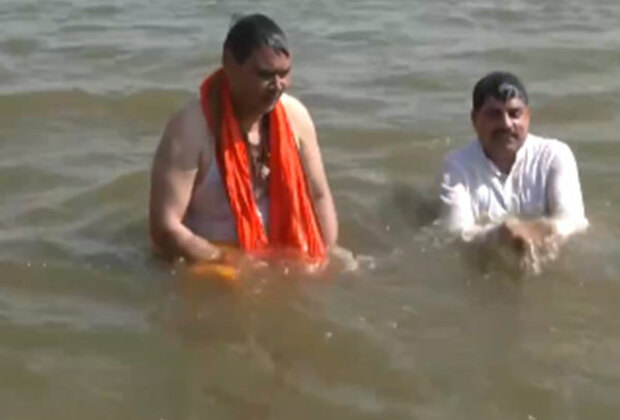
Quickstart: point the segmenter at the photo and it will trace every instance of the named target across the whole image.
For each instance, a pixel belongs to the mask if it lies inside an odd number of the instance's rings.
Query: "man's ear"
[[[225,73],[230,80],[234,80],[236,75],[239,71],[239,67],[240,67],[231,51],[229,49],[225,49],[222,56],[222,66]]]
[[[231,51],[227,48],[225,48],[222,55],[222,66],[225,68],[230,68],[231,64],[234,63],[234,58]]]

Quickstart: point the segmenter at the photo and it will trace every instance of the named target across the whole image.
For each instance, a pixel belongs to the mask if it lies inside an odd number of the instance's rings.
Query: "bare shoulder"
[[[309,112],[303,103],[297,98],[287,93],[283,93],[281,98],[282,102],[290,117],[299,118],[310,118]]]
[[[300,100],[291,95],[285,93],[282,96],[281,100],[293,129],[303,142],[316,141],[316,133],[313,121],[308,110]]]
[[[173,162],[189,164],[191,162],[196,162],[198,156],[203,153],[210,141],[204,116],[202,112],[201,104],[198,98],[194,98],[170,118],[165,127],[156,155],[156,159]]]

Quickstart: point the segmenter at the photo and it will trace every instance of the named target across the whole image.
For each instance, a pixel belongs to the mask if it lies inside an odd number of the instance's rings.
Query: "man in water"
[[[449,231],[459,236],[466,242],[506,245],[523,257],[537,250],[555,246],[574,233],[585,230],[588,224],[585,214],[577,166],[574,156],[569,146],[558,140],[540,137],[529,133],[530,111],[526,90],[520,80],[512,74],[504,72],[493,72],[480,79],[474,87],[471,118],[477,137],[461,148],[450,152],[445,159],[440,188],[441,220]]]
[[[293,252],[316,261],[324,258],[326,249],[337,242],[338,223],[332,197],[325,173],[313,121],[301,101],[283,92],[289,87],[292,58],[284,33],[270,18],[259,14],[244,16],[232,26],[223,45],[222,67],[211,75],[202,83],[199,97],[194,99],[169,120],[157,149],[152,166],[150,204],[150,233],[156,249],[166,257],[182,257],[191,261],[219,261],[226,257],[228,246],[238,247],[247,252],[261,252],[274,249]]]

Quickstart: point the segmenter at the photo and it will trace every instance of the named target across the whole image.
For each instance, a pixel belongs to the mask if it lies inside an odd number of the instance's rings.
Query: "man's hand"
[[[518,259],[519,264],[522,270],[535,274],[540,274],[544,264],[557,258],[561,241],[561,237],[558,233],[555,223],[547,219],[539,219],[526,221],[514,219],[510,219],[503,222],[499,227],[497,231],[497,236],[499,244],[507,248],[515,253]]]
[[[218,254],[212,261],[227,264],[233,266],[238,266],[244,257],[244,253],[238,248],[233,246],[223,245],[217,246]]]
[[[539,251],[546,251],[557,246],[559,238],[555,225],[551,222],[544,219],[540,219],[528,221],[514,219],[510,219],[505,221],[499,226],[498,233],[499,242],[514,250],[521,257],[525,256],[529,253]]]

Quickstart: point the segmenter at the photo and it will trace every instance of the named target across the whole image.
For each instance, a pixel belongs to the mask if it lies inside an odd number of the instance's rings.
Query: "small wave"
[[[43,168],[27,163],[10,164],[4,160],[0,160],[0,194],[6,196],[24,194],[32,195],[45,192],[58,185],[74,185],[75,183],[73,178],[54,171]]]
[[[40,46],[40,42],[32,38],[15,37],[6,39],[0,42],[0,52],[6,53],[12,56],[25,56],[30,54],[36,51]]]
[[[83,7],[80,12],[87,15],[101,17],[112,17],[123,12],[123,8],[117,5],[113,5],[107,4],[109,5],[98,4],[100,5],[95,5]]]
[[[136,191],[145,191],[148,184],[148,177],[146,169],[120,174],[111,179],[105,180],[96,186],[80,192],[62,204],[70,207],[78,207],[87,209],[112,203],[125,202],[136,202]]]
[[[35,116],[55,116],[59,115],[68,116],[73,115],[99,117],[107,117],[136,120],[151,119],[163,122],[168,118],[175,108],[188,99],[189,95],[187,91],[169,89],[149,89],[133,92],[125,92],[110,94],[90,92],[79,89],[65,89],[63,90],[45,90],[8,92],[0,94],[0,113],[5,120],[21,118],[25,116],[31,119]]]

